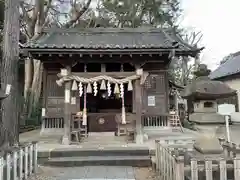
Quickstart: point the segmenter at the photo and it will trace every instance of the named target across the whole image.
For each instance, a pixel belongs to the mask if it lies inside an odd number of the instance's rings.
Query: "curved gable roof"
[[[212,79],[217,79],[222,78],[233,75],[239,73],[240,73],[240,51],[230,55],[230,56],[227,60],[220,65],[216,70],[211,73],[209,77]]]
[[[50,48],[54,49],[58,48],[63,49],[175,49],[179,51],[195,52],[199,52],[201,50],[194,47],[192,47],[182,41],[172,32],[168,30],[164,30],[159,28],[97,28],[79,29],[75,28],[71,29],[66,29],[52,28],[44,31],[42,35],[38,39],[29,42],[23,45],[23,48],[32,49],[41,49]]]

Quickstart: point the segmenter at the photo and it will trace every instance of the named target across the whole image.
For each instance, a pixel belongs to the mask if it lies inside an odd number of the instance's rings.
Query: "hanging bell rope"
[[[83,110],[83,121],[82,125],[85,126],[87,125],[87,111],[85,107]]]
[[[122,124],[126,124],[126,112],[125,112],[125,106],[124,106],[124,102],[122,107]],[[124,99],[124,98],[123,98]],[[124,100],[123,100],[124,101]]]
[[[121,83],[120,86],[120,95],[122,99],[122,124],[126,124],[126,117],[125,108],[124,93],[124,84]]]

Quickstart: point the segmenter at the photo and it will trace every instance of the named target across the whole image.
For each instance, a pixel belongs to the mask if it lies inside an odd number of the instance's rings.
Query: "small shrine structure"
[[[227,85],[220,81],[210,80],[208,76],[210,72],[206,65],[202,64],[199,67],[198,71],[195,72],[196,79],[190,84],[186,86],[182,94],[183,98],[187,99],[189,117],[189,121],[194,122],[197,124],[205,125],[208,124],[214,124],[225,123],[225,121],[224,116],[221,115],[217,113],[217,109],[218,107],[216,99],[223,98],[235,95],[236,91],[232,89]]]
[[[63,133],[62,144],[69,144],[71,141],[71,122],[74,116],[82,114],[82,125],[87,129],[87,133],[96,132],[119,132],[119,116],[121,120],[121,124],[131,123],[134,133],[134,138],[137,143],[143,143],[143,128],[145,125],[152,126],[168,126],[167,120],[167,116],[169,109],[169,104],[168,67],[173,57],[186,56],[190,56],[194,57],[202,50],[191,47],[185,43],[175,34],[171,30],[167,30],[154,28],[115,28],[71,29],[45,29],[43,34],[37,39],[24,45],[22,48],[24,57],[31,57],[39,60],[44,64],[43,87],[43,115],[46,122],[43,126],[56,127]],[[135,119],[127,119],[132,116],[133,114]]]

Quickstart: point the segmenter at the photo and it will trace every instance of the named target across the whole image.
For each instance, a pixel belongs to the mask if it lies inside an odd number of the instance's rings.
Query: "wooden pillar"
[[[136,104],[136,100],[134,99],[136,99],[135,92],[135,86],[133,86],[132,97],[132,112],[135,113],[136,111],[136,107],[135,109]]]
[[[140,85],[140,81],[139,79],[135,81],[135,102],[136,118],[136,131],[135,142],[138,144],[142,144],[143,142],[143,132],[141,120],[142,116],[142,88],[143,88],[141,84]]]
[[[65,95],[64,112],[64,135],[62,139],[62,144],[67,145],[69,145],[71,141],[70,129],[71,113],[71,101],[70,103],[71,99],[71,81],[66,81],[65,84]],[[67,66],[66,68],[67,72],[67,74],[70,74],[71,72],[71,66]]]

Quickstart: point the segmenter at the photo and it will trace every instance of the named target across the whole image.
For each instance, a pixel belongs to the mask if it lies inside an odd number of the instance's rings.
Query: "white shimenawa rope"
[[[65,76],[60,79],[56,81],[59,86],[62,86],[63,82],[66,81],[76,80],[78,82],[87,83],[91,83],[98,82],[104,80],[109,81],[107,82],[121,84],[128,83],[130,81],[138,79],[142,76],[138,75],[134,75],[121,79],[116,79],[109,76],[104,75],[98,76],[91,78],[85,78],[73,75],[67,75],[69,76]]]
[[[98,76],[91,78],[85,78],[73,75],[67,75],[56,81],[56,82],[60,87],[66,81],[74,81],[74,80],[78,82],[86,84],[91,83],[95,83],[104,80],[109,82],[107,83],[112,83],[119,84],[124,85],[122,84],[128,83],[131,81],[136,80],[142,77],[140,76],[142,75],[134,75],[124,78],[120,79],[116,79],[109,76],[103,75]],[[122,124],[126,124],[126,115],[124,101],[124,92],[122,92]],[[82,113],[85,115],[83,118],[84,120],[84,124],[86,124],[86,112],[87,113],[86,111]],[[148,75],[148,73],[146,73],[145,72],[144,77],[142,84],[143,83]]]

